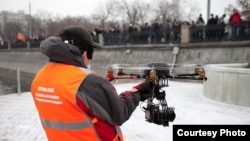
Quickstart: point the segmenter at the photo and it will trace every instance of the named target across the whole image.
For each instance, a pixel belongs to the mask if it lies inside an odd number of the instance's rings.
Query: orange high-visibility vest
[[[65,64],[49,62],[37,73],[32,83],[31,88],[31,92],[40,117],[41,122],[46,134],[49,141],[99,141],[101,140],[93,125],[97,122],[96,118],[92,119],[76,105],[76,94],[79,87],[81,83],[85,78],[91,71],[87,69]],[[113,140],[123,140],[121,131]]]

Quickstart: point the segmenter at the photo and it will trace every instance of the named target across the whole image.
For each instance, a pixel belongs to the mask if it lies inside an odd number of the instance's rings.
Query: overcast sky
[[[19,10],[24,10],[28,15],[29,11],[29,1],[31,4],[31,14],[35,14],[40,10],[46,11],[50,13],[54,16],[68,16],[66,15],[75,16],[89,16],[95,12],[95,10],[105,4],[105,3],[110,0],[66,0],[68,1],[60,0],[46,0],[48,1],[42,0],[1,0],[0,7],[0,11],[5,10],[9,11],[16,12]],[[236,0],[211,0],[211,8],[210,12],[220,16],[224,13],[224,8],[228,6],[229,4],[236,5]],[[207,16],[206,11],[207,13],[207,0],[181,0],[188,7],[191,3],[191,5],[195,4],[201,10],[200,13],[203,13],[204,17],[205,20]],[[153,4],[155,0],[142,0],[151,4]],[[132,0],[126,0],[129,1],[134,1]]]

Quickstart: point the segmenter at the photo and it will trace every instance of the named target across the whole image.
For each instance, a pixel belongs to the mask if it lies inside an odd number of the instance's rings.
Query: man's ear
[[[87,51],[85,50],[83,50],[82,57],[83,55],[87,57]]]

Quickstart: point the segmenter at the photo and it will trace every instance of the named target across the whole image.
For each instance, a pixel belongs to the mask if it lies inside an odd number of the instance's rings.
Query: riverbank
[[[2,84],[4,82],[0,81],[0,95],[11,94],[9,93],[14,93],[14,90],[12,88]]]
[[[180,65],[191,64],[210,64],[233,63],[250,63],[250,59],[249,55],[250,49],[250,41],[246,42],[224,42],[216,43],[194,44],[183,44],[177,45],[159,44],[136,45],[124,46],[107,46],[103,48],[105,49],[95,51],[93,60],[90,61],[91,69],[95,70],[98,75],[105,77],[107,72],[106,66],[113,64],[130,64],[133,68],[133,66],[137,67],[149,62],[163,62],[169,64],[176,64]],[[47,57],[41,54],[40,49],[28,49],[30,50],[21,49],[0,51],[0,81],[5,85],[11,88],[16,92],[17,88],[17,82],[16,69],[19,65],[20,69],[21,83],[21,91],[24,92],[29,91],[30,85],[35,73],[48,61]],[[190,67],[190,68],[173,69],[173,73],[194,73],[194,68]],[[127,71],[124,67],[124,71]]]
[[[6,94],[17,93],[17,71],[15,70],[3,69],[5,68],[0,68],[0,95]],[[22,72],[21,70],[20,74],[20,78],[21,92],[25,92],[29,91],[30,85],[34,76],[34,74],[32,73]]]

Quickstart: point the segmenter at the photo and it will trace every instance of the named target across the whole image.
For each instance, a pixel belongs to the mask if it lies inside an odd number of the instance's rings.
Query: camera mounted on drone
[[[143,76],[144,77],[146,81],[150,81],[153,82],[153,95],[148,100],[147,98],[147,103],[146,107],[143,107],[145,114],[146,121],[160,125],[167,126],[169,126],[169,122],[173,122],[176,116],[175,112],[174,111],[174,107],[168,107],[167,100],[166,102],[165,95],[166,95],[164,90],[162,90],[163,87],[167,87],[168,85],[168,80],[169,74],[168,65],[164,63],[150,63],[146,65],[153,68],[150,70],[145,70]],[[154,102],[158,101],[158,103]]]

